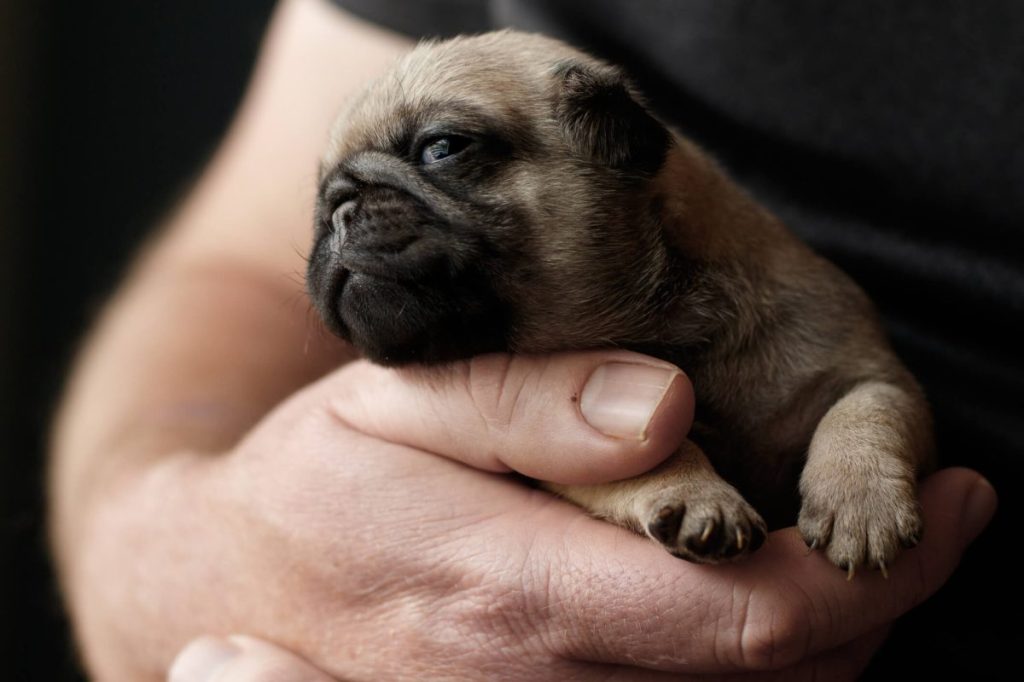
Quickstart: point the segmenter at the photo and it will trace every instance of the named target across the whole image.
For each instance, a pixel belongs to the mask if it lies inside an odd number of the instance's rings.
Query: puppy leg
[[[923,397],[915,391],[882,382],[868,382],[857,386],[832,406],[820,422],[812,439],[800,483],[802,505],[798,524],[805,541],[812,547],[823,549],[830,560],[853,575],[855,568],[864,564],[884,570],[895,558],[901,546],[910,547],[919,542],[922,526],[916,491],[917,474],[931,456],[931,425],[929,413]]]
[[[649,536],[660,543],[671,553],[681,558],[700,563],[719,563],[751,552],[762,544],[766,535],[766,526],[760,515],[747,503],[739,492],[720,477],[699,447],[687,440],[679,451],[649,473],[632,479],[596,486],[563,486],[547,483],[546,487],[579,505],[595,515]]]

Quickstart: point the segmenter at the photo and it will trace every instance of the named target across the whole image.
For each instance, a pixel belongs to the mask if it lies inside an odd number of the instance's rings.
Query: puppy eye
[[[461,152],[470,144],[472,140],[466,137],[454,135],[441,137],[430,140],[424,146],[421,153],[421,161],[424,165],[435,163],[444,159],[455,155]]]

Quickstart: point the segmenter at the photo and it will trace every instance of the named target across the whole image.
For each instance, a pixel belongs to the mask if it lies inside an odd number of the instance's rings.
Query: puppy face
[[[640,105],[620,72],[559,42],[537,36],[506,32],[419,46],[345,111],[335,126],[322,169],[308,282],[312,299],[329,328],[379,363],[439,362],[491,351],[533,352],[647,341],[667,261],[650,187],[672,142],[671,134]]]

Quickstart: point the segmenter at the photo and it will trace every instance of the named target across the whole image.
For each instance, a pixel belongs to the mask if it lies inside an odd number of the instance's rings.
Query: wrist
[[[73,628],[86,669],[96,679],[161,679],[175,648],[202,629],[216,631],[220,610],[195,601],[208,592],[201,586],[215,580],[217,565],[208,561],[219,544],[209,520],[225,516],[223,504],[208,481],[219,459],[208,453],[177,451],[137,458],[122,457],[133,465],[122,467],[89,492],[74,509],[66,509],[54,521],[57,568]]]

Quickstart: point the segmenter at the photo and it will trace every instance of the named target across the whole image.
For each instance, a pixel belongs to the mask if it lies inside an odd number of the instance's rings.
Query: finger
[[[887,625],[859,637],[852,641],[835,649],[805,659],[790,667],[757,673],[742,673],[710,678],[718,682],[730,680],[753,682],[815,682],[826,679],[830,682],[841,682],[857,680],[888,635],[891,626]]]
[[[438,367],[389,370],[363,362],[351,363],[321,382],[317,390],[328,397],[331,412],[345,424],[368,435],[443,455],[482,470],[504,472],[512,470],[534,478],[566,484],[589,484],[630,477],[646,471],[668,456],[680,444],[692,423],[693,399],[691,383],[677,367],[650,357],[624,351],[597,351],[543,356],[489,355]]]
[[[892,626],[888,624],[863,635],[847,644],[822,654],[796,666],[791,676],[778,678],[788,680],[806,680],[810,681],[827,680],[838,682],[858,679],[873,657],[888,636]]]
[[[857,680],[887,636],[891,627],[887,625],[861,636],[842,646],[805,659],[790,667],[758,673],[743,673],[711,678],[718,682],[726,682],[726,680],[768,682],[815,682],[826,679],[830,682],[841,682]]]
[[[894,620],[932,595],[945,583],[957,566],[964,551],[991,520],[997,504],[997,498],[992,485],[977,473],[968,469],[956,468],[938,472],[922,484],[920,493],[926,536],[918,548],[903,553],[885,577],[881,572],[869,571],[850,581],[845,572],[835,568],[819,551],[806,556],[803,569],[794,575],[809,598],[810,613],[815,615],[806,625],[807,645],[813,652],[830,648]],[[792,546],[791,555],[801,552],[802,540],[795,529],[789,529],[784,540]],[[796,656],[805,645],[789,642],[789,655]]]
[[[990,485],[974,471],[953,469],[936,473],[921,486],[921,497],[927,530],[920,546],[904,554],[891,569],[887,580],[878,573],[860,575],[852,582],[818,552],[809,555],[795,528],[772,533],[764,547],[746,561],[729,566],[701,566],[678,561],[648,542],[594,526],[573,528],[576,538],[587,533],[587,543],[566,543],[564,530],[545,541],[562,543],[560,574],[542,576],[552,593],[550,626],[556,650],[569,657],[602,662],[630,661],[645,667],[692,672],[780,669],[853,640],[888,623],[936,591],[954,570],[964,549],[990,520],[997,501]]]
[[[776,670],[753,672],[734,672],[722,674],[684,674],[651,670],[628,665],[591,664],[575,671],[584,675],[573,675],[574,679],[593,679],[605,682],[813,682],[821,680],[840,682],[856,680],[888,635],[891,626],[886,625],[838,648],[804,660],[793,666]],[[555,670],[552,679],[560,677]],[[559,678],[569,678],[568,673]]]
[[[235,635],[225,639],[210,637],[202,637],[188,644],[175,659],[168,674],[168,682],[336,682],[337,679],[318,669],[302,658],[286,650],[266,642],[249,637]]]

